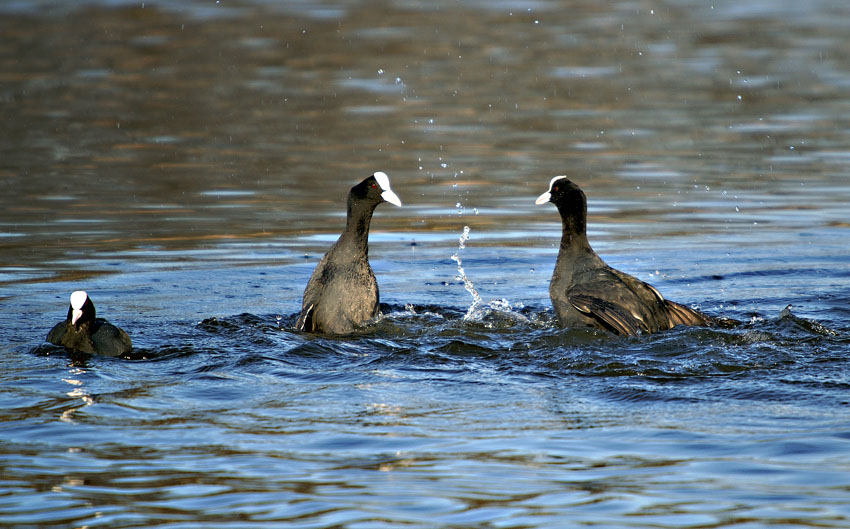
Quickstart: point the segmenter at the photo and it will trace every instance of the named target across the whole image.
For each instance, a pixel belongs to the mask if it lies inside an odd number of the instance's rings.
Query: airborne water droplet
[[[459,239],[458,251],[450,257],[457,263],[458,279],[463,281],[465,289],[472,295],[473,301],[466,314],[463,320],[469,320],[475,312],[475,311],[482,302],[482,300],[473,283],[466,275],[462,265],[462,261],[460,257],[460,251],[464,249],[466,241],[469,239],[469,226],[464,226],[463,232]]]

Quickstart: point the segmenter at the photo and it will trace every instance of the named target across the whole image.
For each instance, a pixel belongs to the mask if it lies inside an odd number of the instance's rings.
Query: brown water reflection
[[[381,212],[377,231],[458,233],[464,223],[481,232],[534,230],[538,221],[554,222],[529,204],[551,175],[568,173],[588,190],[594,223],[647,222],[649,233],[706,233],[754,223],[835,225],[846,222],[850,59],[845,49],[846,8],[825,3],[740,7],[732,2],[570,2],[490,3],[345,2],[315,4],[165,5],[129,3],[111,9],[92,4],[79,10],[44,2],[42,9],[0,15],[0,98],[4,126],[0,134],[0,174],[10,189],[0,199],[0,237],[4,265],[55,270],[68,258],[84,259],[70,268],[102,269],[98,252],[131,252],[155,247],[179,253],[233,240],[286,241],[307,234],[339,231],[342,198],[351,184],[377,168],[389,172],[406,208]],[[816,213],[795,220],[800,207]]]

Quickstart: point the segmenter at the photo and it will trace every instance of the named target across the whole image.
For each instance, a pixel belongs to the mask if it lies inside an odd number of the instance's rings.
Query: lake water
[[[94,1],[75,3],[41,0],[0,3],[0,258],[0,525],[15,527],[284,527],[365,529],[399,527],[850,527],[850,104],[850,5],[831,1],[468,1]],[[632,338],[556,328],[547,292],[561,229],[556,209],[533,201],[558,174],[567,174],[588,193],[590,243],[609,264],[655,285],[666,297],[737,322],[727,328],[686,328]],[[383,316],[355,336],[332,338],[291,332],[309,274],[344,225],[345,195],[351,186],[378,169],[387,172],[405,207],[379,206],[372,222],[370,257],[380,285]],[[42,343],[50,327],[65,316],[70,291],[87,289],[102,315],[130,332],[136,350],[130,358],[79,357]],[[482,302],[474,304],[452,257],[456,256]]]

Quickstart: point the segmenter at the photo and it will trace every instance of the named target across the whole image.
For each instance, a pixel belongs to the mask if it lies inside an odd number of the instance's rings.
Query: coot
[[[71,294],[69,307],[66,320],[59,322],[52,328],[47,337],[48,342],[79,352],[109,356],[119,356],[132,351],[132,341],[125,331],[111,324],[102,318],[97,318],[94,305],[91,299],[85,291],[76,291]]]
[[[304,293],[301,312],[296,323],[297,330],[330,334],[348,334],[378,313],[379,295],[377,282],[368,260],[368,236],[371,218],[377,205],[385,201],[401,208],[401,199],[391,190],[388,176],[382,172],[378,171],[350,189],[347,201],[347,221],[345,229],[338,239],[320,261],[311,276]]]
[[[669,329],[677,325],[709,325],[710,318],[690,308],[666,299],[652,286],[629,275],[608,266],[591,248],[586,235],[587,204],[584,192],[565,176],[557,176],[551,180],[548,190],[535,201],[539,205],[551,201],[558,208],[563,224],[563,231],[559,252],[550,284],[550,295],[559,324],[563,327],[590,327],[601,328],[621,335],[632,335]]]

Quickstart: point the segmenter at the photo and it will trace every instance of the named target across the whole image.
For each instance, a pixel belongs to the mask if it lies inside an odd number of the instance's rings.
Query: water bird
[[[677,325],[692,325],[701,326],[710,324],[710,318],[690,308],[664,298],[657,289],[639,279],[608,266],[592,249],[586,236],[587,205],[585,193],[565,176],[556,176],[550,182],[549,189],[535,200],[539,206],[551,201],[556,206],[562,219],[563,229],[559,252],[550,284],[550,297],[560,326],[601,328],[622,335],[633,335],[670,329]]]
[[[118,356],[128,353],[132,350],[132,343],[130,337],[125,331],[102,318],[97,318],[94,303],[85,291],[80,290],[72,293],[70,297],[70,304],[66,319],[56,324],[48,333],[47,341],[53,344],[63,346],[71,350],[78,352],[108,356]]]
[[[303,295],[302,309],[296,323],[297,330],[330,334],[348,334],[377,314],[379,307],[379,292],[374,273],[368,261],[368,237],[371,219],[376,206],[386,201],[401,208],[401,199],[391,190],[388,176],[382,172],[377,172],[351,188],[347,200],[347,217],[346,226],[339,238],[322,258],[311,275]]]

